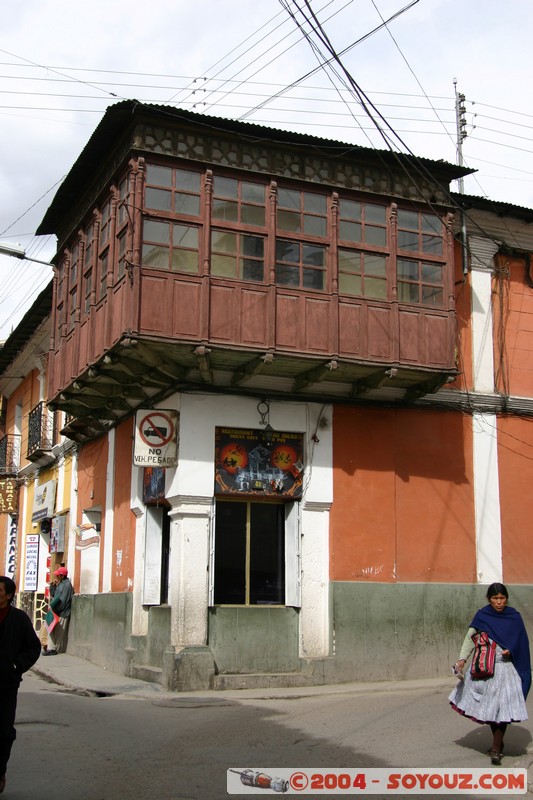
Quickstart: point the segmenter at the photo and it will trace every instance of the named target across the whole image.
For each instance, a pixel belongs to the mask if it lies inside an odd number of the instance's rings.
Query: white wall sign
[[[36,486],[34,492],[34,499],[32,513],[32,520],[33,522],[48,518],[52,518],[54,513],[57,481],[51,480],[39,486]]]
[[[135,439],[133,465],[143,467],[175,467],[177,463],[177,436],[178,412],[174,410],[144,410],[136,411]]]
[[[37,591],[38,569],[39,547],[40,536],[38,534],[26,536],[25,570],[24,568],[24,591]]]

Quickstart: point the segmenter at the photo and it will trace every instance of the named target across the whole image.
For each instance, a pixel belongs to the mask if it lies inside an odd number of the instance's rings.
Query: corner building
[[[480,266],[484,279],[474,285],[471,249],[457,241],[463,213],[485,215],[488,228],[500,217],[450,195],[450,182],[467,172],[456,166],[126,100],[110,107],[56,195],[36,233],[57,235],[46,399],[52,413],[64,415],[61,436],[73,446],[76,481],[69,512],[68,553],[76,591],[68,650],[109,668],[155,681],[175,690],[318,683],[407,677],[416,650],[419,675],[446,670],[482,584],[505,576],[505,565],[520,561],[501,510],[522,516],[512,503],[512,483],[494,457],[494,430],[503,427],[507,436],[529,435],[529,402],[512,402],[513,385],[498,372],[494,348],[511,321],[493,314],[494,252]],[[486,359],[492,349],[493,384],[477,389],[479,359]],[[524,251],[513,254],[517,290],[526,295]],[[512,207],[504,209],[518,235],[528,226]],[[504,490],[497,530],[494,495]],[[513,583],[531,583],[526,564]],[[485,439],[478,439],[480,422],[491,426]],[[490,471],[482,472],[490,446]]]

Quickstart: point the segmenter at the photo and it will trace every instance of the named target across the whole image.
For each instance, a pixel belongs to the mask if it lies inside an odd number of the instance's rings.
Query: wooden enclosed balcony
[[[132,412],[184,388],[310,399],[323,402],[366,400],[410,403],[454,378],[456,374],[452,220],[443,189],[458,169],[436,161],[421,181],[410,181],[408,170],[383,154],[349,148],[342,157],[332,158],[330,144],[291,136],[282,145],[275,130],[252,142],[236,123],[218,121],[213,131],[206,130],[205,119],[121,104],[104,119],[61,188],[37,232],[57,232],[60,243],[54,286],[53,334],[49,363],[49,402],[73,417],[66,430],[72,438],[96,435]],[[121,135],[121,157],[104,169],[103,164]],[[92,178],[99,169],[100,183]]]
[[[138,408],[183,388],[235,391],[329,401],[363,398],[406,403],[435,390],[456,374],[454,359],[454,312],[346,297],[274,286],[261,286],[209,277],[196,277],[136,269],[131,282],[127,278],[61,341],[60,346],[50,359],[51,403],[74,417],[69,430],[90,428],[96,433]]]

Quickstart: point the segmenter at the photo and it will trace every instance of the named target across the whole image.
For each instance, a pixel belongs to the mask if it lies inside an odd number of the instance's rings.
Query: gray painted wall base
[[[320,685],[359,681],[401,680],[449,675],[472,617],[477,609],[486,604],[486,587],[454,584],[395,584],[338,582],[331,585],[332,638],[330,656],[317,659],[300,659],[298,655],[299,633],[299,613],[297,609],[275,607],[219,608],[209,609],[209,646],[187,647],[177,651],[170,644],[170,607],[164,606],[150,608],[148,635],[131,636],[131,594],[75,595],[67,651],[118,673],[156,682],[173,691],[258,687]],[[533,597],[532,586],[509,586],[510,603],[520,611],[529,631],[533,632]]]

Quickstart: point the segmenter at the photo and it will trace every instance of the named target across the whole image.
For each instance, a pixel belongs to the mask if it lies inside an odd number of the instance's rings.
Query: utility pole
[[[462,142],[467,138],[466,125],[467,125],[466,118],[465,95],[457,92],[457,79],[454,78],[455,100],[456,121],[457,139],[457,164],[460,166],[464,166],[462,149]],[[459,191],[462,195],[464,192],[464,181],[462,177],[458,181],[459,187]]]
[[[457,163],[459,167],[464,167],[462,145],[467,136],[466,125],[467,125],[466,118],[465,95],[457,92],[457,79],[454,78],[455,100],[457,140]],[[461,230],[462,252],[462,266],[463,276],[468,270],[468,261],[467,238],[465,216],[463,211],[461,211]],[[464,195],[464,179],[460,176],[458,183],[459,193]]]

